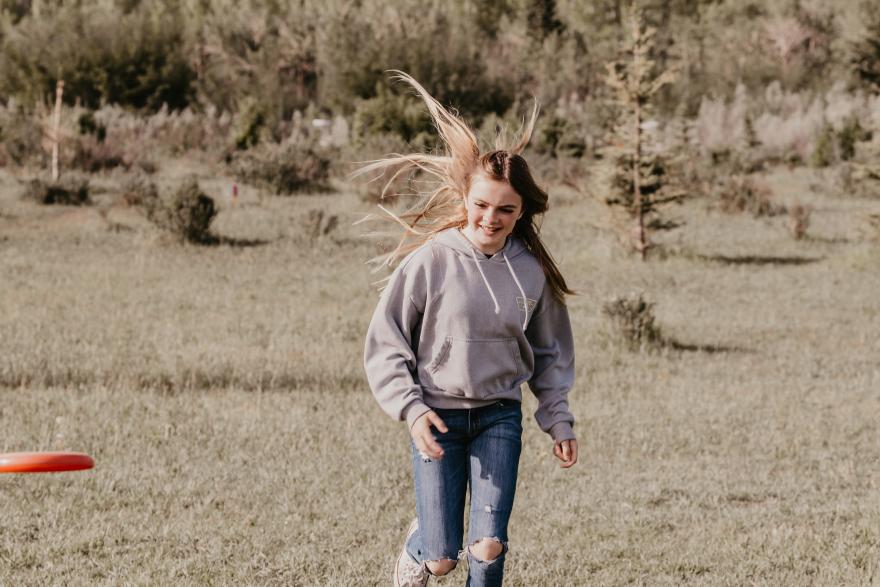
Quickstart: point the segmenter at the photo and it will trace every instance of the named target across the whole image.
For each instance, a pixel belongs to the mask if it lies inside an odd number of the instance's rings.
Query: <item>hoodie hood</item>
[[[476,267],[487,290],[494,304],[494,314],[500,314],[500,306],[495,292],[481,264],[485,262],[489,263],[494,262],[505,265],[523,300],[528,300],[522,284],[513,267],[511,260],[520,255],[526,250],[520,239],[512,235],[509,235],[503,248],[491,257],[480,251],[474,246],[460,230],[453,228],[440,233],[437,238],[439,244],[445,245],[459,253],[470,258]],[[524,316],[522,324],[523,332],[527,328],[529,313],[528,303],[524,301]]]
[[[469,257],[476,257],[477,260],[504,263],[504,258],[512,260],[523,253],[528,251],[527,250],[521,239],[513,235],[509,235],[502,249],[490,257],[475,247],[459,229],[455,228],[451,228],[437,234],[433,239],[438,243],[454,250]]]

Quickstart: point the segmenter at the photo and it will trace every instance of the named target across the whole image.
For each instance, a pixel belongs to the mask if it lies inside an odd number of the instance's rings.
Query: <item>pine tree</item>
[[[671,192],[668,185],[666,165],[660,154],[652,150],[644,130],[644,124],[650,112],[651,100],[663,86],[673,81],[674,73],[670,70],[659,72],[653,59],[655,29],[645,26],[643,15],[637,7],[632,7],[628,16],[629,37],[624,40],[623,59],[607,64],[606,82],[614,92],[614,104],[620,114],[609,146],[603,149],[605,190],[605,203],[626,211],[631,228],[627,232],[631,244],[644,260],[651,245],[648,233],[651,229],[674,228],[677,224],[661,220],[658,207],[681,199],[684,194]]]

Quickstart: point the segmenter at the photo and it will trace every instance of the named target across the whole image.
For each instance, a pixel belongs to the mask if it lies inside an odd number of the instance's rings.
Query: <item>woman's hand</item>
[[[570,468],[577,462],[578,454],[578,446],[576,438],[559,442],[555,442],[553,450],[554,455],[562,461],[564,461],[559,465],[563,468]]]
[[[446,433],[448,430],[445,424],[439,416],[432,409],[419,417],[413,424],[410,430],[411,436],[417,448],[422,455],[437,460],[441,459],[444,453],[442,448],[437,442],[431,431],[431,425],[435,427],[441,432]]]

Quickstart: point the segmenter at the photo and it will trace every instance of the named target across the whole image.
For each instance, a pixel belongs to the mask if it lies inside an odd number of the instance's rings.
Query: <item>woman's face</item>
[[[512,231],[517,220],[522,216],[523,210],[522,197],[506,182],[493,180],[482,174],[476,174],[472,179],[470,190],[465,200],[467,212],[467,225],[461,230],[465,235],[481,252],[492,255],[502,249],[508,236]]]

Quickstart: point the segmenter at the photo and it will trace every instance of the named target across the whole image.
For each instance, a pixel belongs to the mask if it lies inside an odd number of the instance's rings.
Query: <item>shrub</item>
[[[750,129],[748,115],[749,98],[744,84],[738,84],[732,102],[728,105],[723,98],[716,99],[704,97],[701,102],[697,116],[692,127],[692,139],[705,156],[716,158],[722,153],[727,154],[743,151],[749,147],[750,139]]]
[[[875,137],[872,141],[860,141],[855,148],[855,155],[852,161],[847,163],[848,175],[847,180],[849,191],[848,195],[853,195],[861,197],[876,197],[880,191],[880,141]]]
[[[233,161],[233,173],[238,181],[252,184],[278,194],[288,195],[303,191],[324,191],[328,187],[330,160],[327,154],[311,147],[290,142],[282,145],[265,145],[259,148],[236,155]]]
[[[158,190],[156,185],[146,177],[140,174],[136,174],[123,182],[121,193],[120,195],[122,202],[129,206],[138,206],[148,210],[156,206],[159,198]]]
[[[663,339],[660,329],[655,323],[654,304],[646,300],[642,293],[632,293],[628,295],[615,297],[603,304],[603,314],[610,319],[615,334],[619,341],[627,348],[632,351],[656,349],[663,346]]]
[[[592,124],[594,117],[589,105],[575,96],[568,100],[560,100],[556,108],[539,118],[538,124],[535,131],[534,148],[538,153],[551,155],[553,157],[569,157],[580,158],[587,154],[588,150],[598,137],[596,135],[599,125]]]
[[[835,160],[834,142],[835,134],[832,125],[826,125],[823,129],[816,142],[811,158],[812,165],[816,167],[827,167]]]
[[[818,138],[812,156],[812,164],[817,167],[825,167],[837,161],[850,161],[855,155],[856,143],[870,139],[871,134],[864,130],[857,116],[851,116],[839,124],[838,130],[830,123],[826,124]]]
[[[848,119],[837,134],[838,144],[841,160],[846,161],[853,159],[856,151],[856,144],[861,141],[870,140],[871,134],[862,128],[859,119],[854,116]]]
[[[114,142],[102,141],[93,135],[79,135],[73,144],[73,156],[70,164],[76,168],[89,173],[93,173],[119,167],[128,169],[130,165],[126,160],[122,145]]]
[[[43,165],[47,160],[47,155],[42,146],[44,132],[40,119],[16,105],[15,101],[11,101],[6,107],[0,105],[0,140],[6,159],[18,166],[37,165]]]
[[[199,114],[190,109],[173,111],[163,106],[158,112],[144,116],[134,113],[118,106],[106,105],[91,113],[97,126],[104,129],[104,142],[118,145],[127,165],[143,168],[154,167],[149,158],[162,151],[173,156],[193,150],[202,150],[218,155],[227,149],[227,140],[233,120],[229,114],[218,114],[216,109],[210,107]],[[100,134],[92,133],[89,135],[100,138]]]
[[[92,204],[89,194],[89,182],[86,178],[75,175],[66,175],[55,181],[38,178],[34,178],[27,183],[23,198],[44,205],[65,205],[80,206]]]
[[[765,184],[757,182],[743,175],[735,175],[720,182],[715,189],[719,207],[724,213],[748,213],[755,217],[773,216],[786,212],[784,206],[775,205],[772,201],[772,190]]]
[[[212,244],[218,240],[209,232],[210,225],[217,213],[213,199],[202,192],[196,178],[191,178],[183,183],[174,193],[169,196],[150,199],[146,200],[147,217],[159,227],[170,232],[182,240],[196,244]]]
[[[398,94],[388,88],[386,83],[378,82],[376,86],[376,94],[373,98],[357,100],[351,129],[358,142],[365,137],[386,134],[396,135],[410,145],[411,149],[420,150],[436,142],[436,133],[433,129],[430,118],[422,103],[405,94]]]
[[[754,129],[766,155],[784,161],[808,161],[814,150],[816,141],[825,126],[824,104],[821,98],[811,100],[795,94],[791,111],[776,114],[766,111],[755,120]]]

